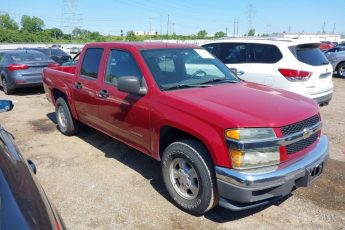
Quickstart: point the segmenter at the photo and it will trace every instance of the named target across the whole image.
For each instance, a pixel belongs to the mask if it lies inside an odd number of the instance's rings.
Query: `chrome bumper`
[[[313,149],[301,158],[281,164],[273,171],[265,173],[257,173],[242,171],[220,167],[216,167],[216,174],[218,189],[220,196],[226,200],[235,202],[248,203],[258,202],[276,197],[280,197],[288,195],[295,187],[304,187],[314,180],[309,181],[311,170],[317,168],[318,174],[322,174],[323,164],[328,159],[328,140],[326,136],[322,135],[317,144]],[[231,208],[229,209],[237,210],[237,208]],[[315,179],[317,179],[319,175],[316,175]]]

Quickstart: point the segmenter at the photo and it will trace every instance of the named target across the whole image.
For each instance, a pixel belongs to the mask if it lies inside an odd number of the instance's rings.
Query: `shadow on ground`
[[[81,125],[77,137],[98,149],[104,153],[105,157],[114,159],[129,167],[142,175],[146,179],[147,179],[155,190],[167,200],[176,206],[170,197],[164,185],[161,175],[160,163],[154,159],[100,132],[86,125]],[[277,202],[257,208],[241,211],[231,211],[221,207],[217,207],[206,213],[204,217],[210,220],[218,223],[222,223],[237,220],[252,215],[265,209],[272,205],[279,205],[287,199],[287,197]],[[55,113],[50,113],[46,115],[52,122],[56,123]]]
[[[13,96],[23,96],[38,95],[43,94],[45,93],[43,87],[33,87],[31,88],[25,88],[15,89],[14,94],[13,92]]]

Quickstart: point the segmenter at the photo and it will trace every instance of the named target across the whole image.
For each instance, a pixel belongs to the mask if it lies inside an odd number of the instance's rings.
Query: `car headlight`
[[[233,168],[238,169],[250,169],[271,166],[279,164],[280,160],[280,152],[278,146],[261,148],[239,149],[230,144],[229,153]],[[272,139],[276,138],[274,130],[270,128],[242,128],[240,129],[232,129],[226,130],[225,135],[226,139],[231,143],[248,143],[259,142],[262,140]]]

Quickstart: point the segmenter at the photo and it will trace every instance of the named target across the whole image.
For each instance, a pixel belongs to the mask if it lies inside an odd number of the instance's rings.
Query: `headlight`
[[[279,147],[251,148],[253,149],[237,149],[230,146],[229,153],[233,168],[238,169],[250,169],[263,167],[275,165],[279,164],[280,160],[280,154]],[[239,142],[243,143],[248,142],[260,142],[260,140],[270,139],[277,138],[272,128],[249,128],[247,129],[230,129],[225,131],[225,136],[230,142],[234,143]]]

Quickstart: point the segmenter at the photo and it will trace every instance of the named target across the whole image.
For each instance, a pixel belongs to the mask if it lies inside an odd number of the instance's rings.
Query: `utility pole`
[[[175,34],[175,23],[173,21],[172,25],[173,29],[172,30],[173,34]]]
[[[149,17],[149,38],[151,42],[151,23],[152,17]]]
[[[326,22],[324,21],[322,29],[322,33],[325,33],[325,28]]]
[[[169,35],[170,18],[170,16],[168,13],[167,26],[167,39]]]
[[[333,32],[332,30],[333,34],[335,33],[335,29],[336,23],[334,23],[333,26]]]
[[[237,35],[238,37],[238,28],[239,20],[238,19],[234,19],[234,30],[233,35],[236,36]]]
[[[226,26],[225,30],[226,32],[226,36],[228,36],[228,28]]]
[[[236,35],[239,36],[238,30],[239,24],[239,19],[237,19],[236,31]]]

